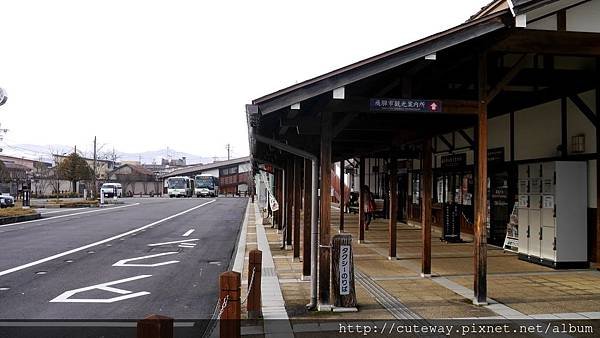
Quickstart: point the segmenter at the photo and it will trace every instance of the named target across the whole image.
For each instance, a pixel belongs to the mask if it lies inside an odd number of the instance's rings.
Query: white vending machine
[[[518,255],[520,259],[556,268],[585,268],[589,267],[587,256],[587,163],[572,161],[556,161],[520,165],[518,169],[518,198],[519,244]]]

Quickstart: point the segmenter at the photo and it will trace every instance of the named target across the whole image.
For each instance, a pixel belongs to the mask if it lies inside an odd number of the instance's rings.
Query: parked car
[[[14,197],[11,196],[6,194],[2,194],[1,196],[0,194],[0,207],[4,208],[8,207],[12,207],[15,205],[14,201]]]

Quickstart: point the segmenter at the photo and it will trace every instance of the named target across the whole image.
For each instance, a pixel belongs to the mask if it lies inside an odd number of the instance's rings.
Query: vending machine
[[[518,169],[518,207],[519,241],[518,255],[520,259],[556,268],[585,268],[589,266],[587,258],[587,166],[586,162],[565,161],[555,161],[520,165]]]

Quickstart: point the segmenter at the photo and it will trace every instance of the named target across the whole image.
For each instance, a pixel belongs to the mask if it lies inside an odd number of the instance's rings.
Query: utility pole
[[[93,198],[95,198],[97,187],[96,178],[97,158],[97,148],[96,135],[94,138],[94,147],[93,159],[94,157],[93,166],[93,191],[92,189]]]
[[[226,145],[227,155],[228,153],[227,157],[227,160],[230,160],[230,155],[231,145],[229,143]]]

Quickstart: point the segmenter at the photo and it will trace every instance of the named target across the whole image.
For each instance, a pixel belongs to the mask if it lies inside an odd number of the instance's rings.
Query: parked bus
[[[179,176],[177,177],[171,177],[167,179],[167,192],[170,197],[191,197],[193,193],[193,187],[192,180],[188,177]]]
[[[205,196],[217,197],[219,193],[219,179],[215,176],[203,174],[202,175],[195,176],[195,193],[197,197],[207,197]]]

